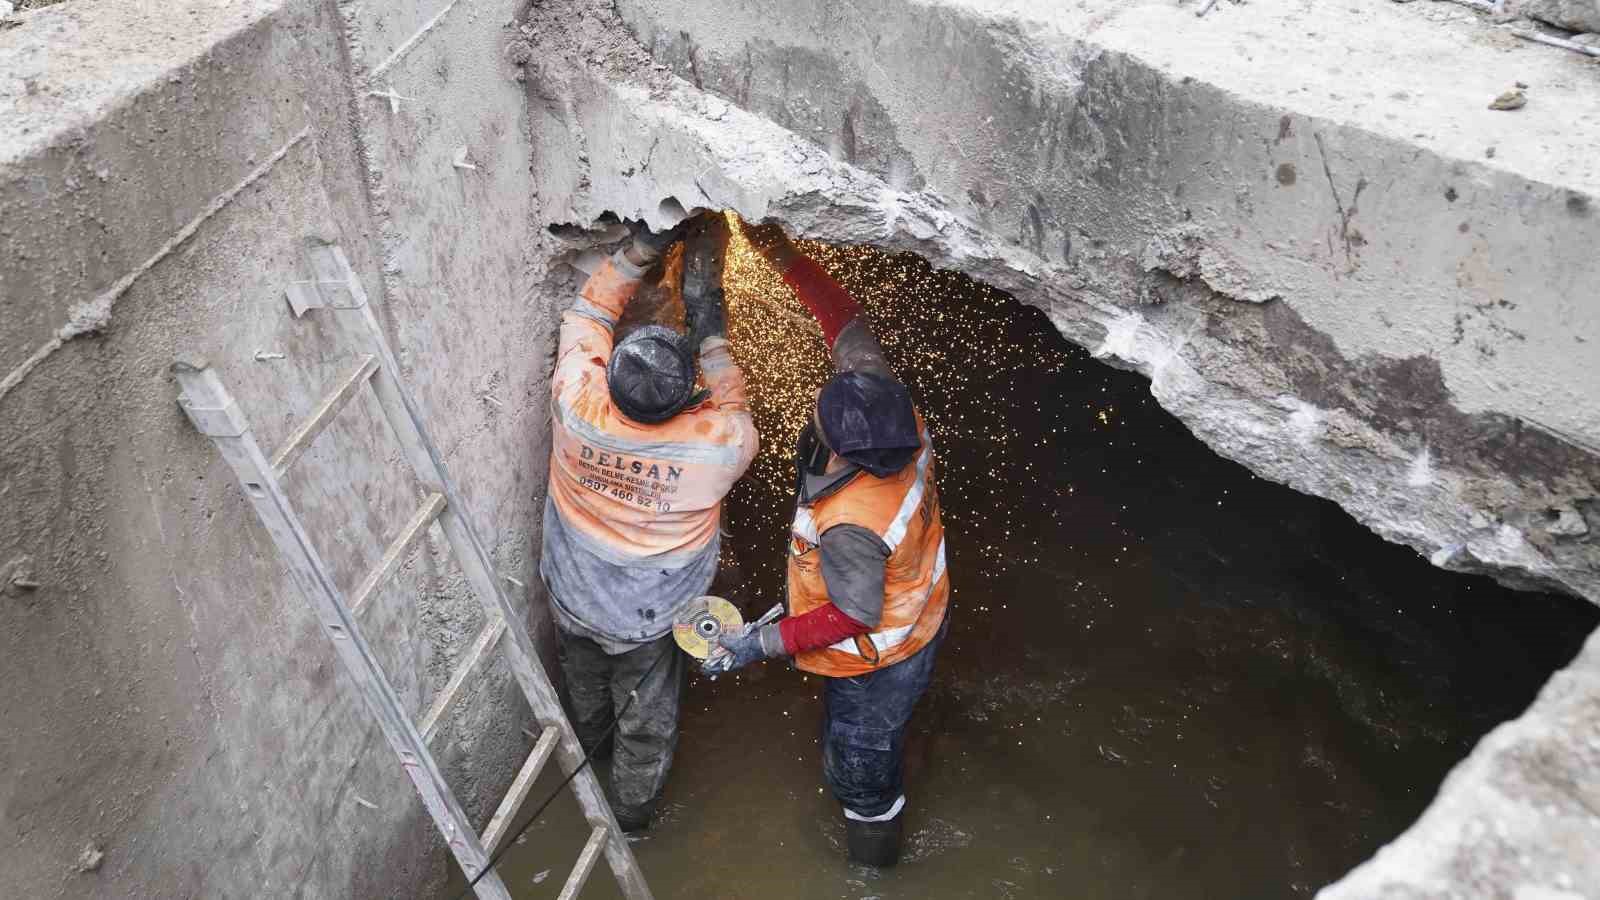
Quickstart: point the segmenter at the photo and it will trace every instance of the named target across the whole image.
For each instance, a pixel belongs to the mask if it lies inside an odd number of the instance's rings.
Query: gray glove
[[[674,243],[682,238],[690,221],[686,219],[669,229],[659,232],[652,232],[643,221],[631,221],[627,223],[632,232],[632,241],[631,252],[640,264],[647,264],[657,259]]]
[[[716,647],[701,666],[702,673],[714,678],[719,675],[741,669],[751,664],[781,654],[782,640],[775,625],[768,625],[761,628],[748,629],[742,634],[730,636],[726,635],[718,638]],[[778,646],[777,652],[773,652],[768,648],[774,644]]]

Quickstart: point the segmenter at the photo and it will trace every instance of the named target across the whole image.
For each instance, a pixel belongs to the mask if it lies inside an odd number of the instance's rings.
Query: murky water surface
[[[1099,364],[1059,338],[1041,313],[908,257],[814,247],[827,266],[863,296],[898,368],[912,384],[936,433],[954,584],[953,625],[908,745],[908,842],[902,866],[880,874],[845,863],[841,819],[820,778],[818,681],[778,663],[717,683],[694,679],[663,819],[635,848],[658,898],[1277,898],[1308,895],[1368,856],[1420,814],[1448,770],[1490,727],[1521,712],[1550,672],[1568,661],[1600,615],[1578,600],[1506,591],[1483,579],[1450,575],[1368,533],[1333,505],[1263,481],[1212,453],[1150,399],[1146,380]],[[729,274],[739,356],[754,380],[767,452],[730,502],[731,537],[719,590],[756,615],[781,597],[781,554],[790,507],[788,443],[827,367],[802,311],[737,245]],[[563,796],[501,868],[517,897],[556,897],[581,841],[574,802]],[[584,897],[616,895],[603,865]]]

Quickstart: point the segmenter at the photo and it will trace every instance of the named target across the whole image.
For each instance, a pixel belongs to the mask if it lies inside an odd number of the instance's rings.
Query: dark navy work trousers
[[[823,769],[831,791],[847,812],[858,818],[880,817],[897,807],[903,794],[903,746],[908,723],[916,704],[929,686],[937,653],[949,627],[948,615],[933,639],[917,653],[893,665],[853,678],[824,678]]]

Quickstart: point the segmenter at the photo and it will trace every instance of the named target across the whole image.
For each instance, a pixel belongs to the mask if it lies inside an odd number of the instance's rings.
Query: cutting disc
[[[678,645],[688,654],[698,659],[707,659],[719,635],[738,633],[743,626],[742,616],[732,603],[720,597],[708,595],[693,599],[674,620],[673,635]]]

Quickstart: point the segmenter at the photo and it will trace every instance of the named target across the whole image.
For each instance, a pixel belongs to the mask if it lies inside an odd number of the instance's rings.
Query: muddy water
[[[1600,615],[1573,599],[1506,591],[1483,579],[1450,575],[1368,533],[1333,505],[1260,480],[1212,453],[1152,402],[1144,379],[1100,365],[1058,337],[1041,313],[910,258],[817,248],[825,264],[862,295],[900,370],[912,383],[937,435],[954,583],[953,625],[908,745],[908,841],[903,865],[879,874],[844,862],[839,811],[821,787],[816,680],[776,663],[719,683],[694,679],[663,819],[635,848],[658,898],[1275,898],[1311,895],[1403,830],[1427,804],[1446,772],[1494,724],[1521,712],[1550,672],[1568,661]],[[764,438],[778,451],[823,368],[791,298],[740,257],[730,271],[739,355],[756,382]],[[778,599],[789,473],[783,452],[770,453],[731,499],[726,566],[718,590],[756,614]],[[578,848],[575,806],[564,797],[501,867],[516,897],[555,897]],[[616,895],[602,868],[584,897]]]

